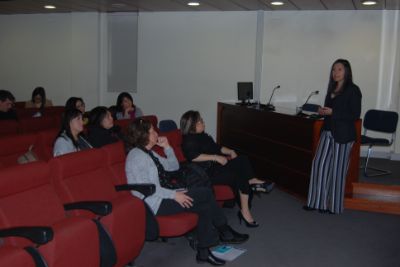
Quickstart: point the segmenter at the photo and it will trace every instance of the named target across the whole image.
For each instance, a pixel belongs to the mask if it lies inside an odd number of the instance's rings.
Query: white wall
[[[349,59],[353,68],[354,79],[363,92],[363,113],[371,108],[399,110],[399,60],[400,56],[399,11],[293,11],[289,12],[170,12],[139,13],[138,73],[138,92],[133,95],[135,102],[148,114],[157,114],[160,119],[171,118],[178,121],[182,113],[189,109],[197,109],[203,114],[209,133],[215,136],[216,122],[216,103],[220,100],[236,99],[236,81],[253,81],[256,75],[255,67],[261,68],[261,91],[255,93],[265,104],[275,84],[281,84],[281,89],[275,93],[274,102],[278,105],[295,106],[301,104],[312,90],[321,90],[321,95],[312,97],[312,102],[322,103],[328,80],[329,69],[333,61],[340,57]],[[95,13],[71,13],[73,14],[0,16],[0,87],[14,92],[18,100],[29,99],[33,87],[40,85],[45,87],[50,98],[57,104],[63,104],[70,95],[82,96],[90,108],[98,104],[107,105],[115,104],[117,93],[107,93],[107,15]],[[400,138],[396,143],[396,152],[400,154]],[[257,42],[257,31],[264,36]],[[261,55],[263,60],[255,60],[257,55]]]

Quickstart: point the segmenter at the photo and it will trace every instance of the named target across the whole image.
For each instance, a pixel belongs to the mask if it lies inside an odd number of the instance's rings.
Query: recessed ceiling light
[[[274,1],[270,3],[272,4],[271,5],[279,6],[284,5],[284,3],[280,1]]]
[[[57,8],[53,5],[45,5],[44,8],[47,9],[55,9]]]
[[[193,2],[188,2],[187,5],[192,6],[198,6],[201,4],[199,2],[191,1]]]
[[[365,5],[369,6],[370,5],[375,5],[378,3],[375,1],[363,1],[362,4]]]
[[[110,5],[114,8],[122,8],[126,7],[126,4],[122,3],[114,3]]]

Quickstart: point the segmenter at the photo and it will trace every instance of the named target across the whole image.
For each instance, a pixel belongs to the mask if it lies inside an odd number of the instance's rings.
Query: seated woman
[[[25,108],[35,108],[42,109],[45,107],[49,107],[53,106],[52,101],[48,99],[46,99],[46,95],[45,90],[43,87],[37,87],[33,90],[31,100],[26,102],[25,104]]]
[[[105,107],[99,106],[90,111],[89,115],[88,136],[88,140],[93,147],[98,148],[108,144],[114,143],[118,141],[123,139],[123,137],[119,126],[115,126],[113,118],[109,110]]]
[[[124,92],[118,95],[116,106],[116,116],[117,120],[127,119],[131,119],[133,120],[138,117],[143,116],[143,114],[140,108],[136,107],[133,102],[132,96],[128,93]]]
[[[65,105],[65,110],[72,109],[76,109],[80,110],[83,115],[83,121],[84,125],[87,125],[89,120],[88,118],[88,114],[85,111],[85,104],[82,98],[78,97],[70,97],[67,101]]]
[[[83,128],[82,114],[79,110],[75,109],[70,110],[66,110],[63,119],[61,129],[56,139],[53,150],[53,157],[58,156],[69,153],[75,152],[86,149],[92,148],[91,144],[82,136]]]
[[[187,160],[198,163],[208,174],[213,184],[218,184],[229,185],[237,195],[238,200],[241,210],[238,212],[239,222],[244,221],[247,227],[257,227],[259,224],[254,220],[249,207],[249,195],[252,190],[266,192],[272,190],[273,184],[269,184],[264,181],[254,177],[253,170],[247,157],[243,156],[238,156],[234,150],[218,145],[209,135],[204,132],[205,128],[204,122],[198,111],[188,111],[181,116],[180,125],[183,136],[182,149]]]
[[[189,190],[169,189],[162,186],[169,171],[173,171],[179,169],[179,164],[176,158],[173,150],[165,137],[158,137],[158,135],[149,121],[142,119],[136,119],[128,128],[127,142],[128,148],[132,148],[127,157],[125,166],[128,183],[150,183],[155,184],[156,190],[154,194],[146,198],[145,201],[156,215],[169,215],[189,211],[197,213],[199,217],[197,229],[198,247],[196,258],[198,262],[207,262],[213,265],[222,265],[226,262],[218,258],[213,256],[209,249],[212,246],[218,244],[219,240],[226,243],[240,243],[244,242],[248,239],[248,235],[235,232],[228,224],[223,212],[216,202],[212,192],[210,188],[202,187],[193,188]],[[161,146],[165,151],[166,159],[151,150],[155,145]],[[139,197],[143,197],[138,192],[132,192]],[[217,233],[215,229],[219,231],[219,239]]]

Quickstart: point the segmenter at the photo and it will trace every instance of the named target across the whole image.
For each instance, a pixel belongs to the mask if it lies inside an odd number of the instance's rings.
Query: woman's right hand
[[[183,191],[176,191],[175,196],[175,201],[176,201],[184,208],[189,208],[193,206],[193,199],[184,193],[188,192],[187,191],[187,190]]]
[[[226,157],[224,156],[219,155],[215,155],[215,162],[216,160],[219,164],[223,165],[227,164],[228,161]]]

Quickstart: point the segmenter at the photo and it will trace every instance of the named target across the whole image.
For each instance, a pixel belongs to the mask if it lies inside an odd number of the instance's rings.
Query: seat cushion
[[[391,145],[391,143],[388,139],[380,138],[374,138],[363,135],[361,137],[361,144],[364,145],[372,145],[383,146],[387,146]]]
[[[197,214],[188,212],[185,212],[173,215],[161,216],[156,216],[159,226],[159,232],[161,237],[173,237],[182,235],[192,230],[197,226],[198,216]]]

